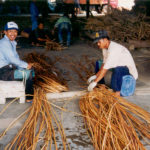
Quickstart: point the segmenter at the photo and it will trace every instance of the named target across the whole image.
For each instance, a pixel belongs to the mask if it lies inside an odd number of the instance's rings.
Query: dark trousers
[[[121,91],[122,81],[123,76],[128,75],[130,75],[129,70],[126,66],[118,66],[120,67],[118,67],[112,69],[113,74],[112,72],[111,83],[111,88],[115,91]],[[95,69],[95,73],[97,73],[101,67],[101,66],[103,62],[102,60],[98,60],[97,62],[96,60]],[[105,81],[103,77],[98,83],[101,84],[105,84]]]
[[[20,81],[22,80],[18,80],[14,78],[14,72],[17,68],[14,66],[11,67],[7,65],[8,66],[6,66],[2,68],[0,68],[0,80],[7,81]],[[29,77],[26,81],[25,93],[28,94],[33,95],[34,94],[33,83],[33,78],[31,73]],[[33,96],[26,96],[26,99],[33,99]]]
[[[111,81],[111,88],[115,91],[121,91],[122,82],[123,76],[128,75],[130,75],[129,70],[128,68],[124,66],[119,66],[121,67],[117,67],[113,69],[113,71]]]

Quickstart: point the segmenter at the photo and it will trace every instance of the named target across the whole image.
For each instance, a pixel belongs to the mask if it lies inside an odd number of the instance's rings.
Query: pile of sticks
[[[84,29],[90,33],[101,30],[107,30],[111,39],[116,41],[123,42],[127,42],[130,40],[145,40],[150,39],[150,25],[148,21],[146,21],[150,19],[143,14],[134,15],[126,10],[120,11],[115,9],[111,14],[107,14],[107,15],[95,18],[89,18],[87,21]],[[92,35],[91,36],[92,38]],[[93,36],[94,38],[94,35]]]
[[[56,51],[60,51],[64,49],[64,47],[58,43],[54,41],[48,41],[47,43],[46,41],[46,46],[45,47],[47,51],[53,50]]]
[[[150,144],[149,142],[150,138],[150,113],[147,112],[141,108],[131,103],[120,97],[116,97],[113,92],[110,91],[103,86],[102,86],[87,94],[81,98],[79,103],[81,112],[83,113],[85,120],[85,124],[90,137],[92,141],[93,145],[96,150],[115,150],[113,149],[120,150],[138,150],[145,150],[145,148],[143,144]]]

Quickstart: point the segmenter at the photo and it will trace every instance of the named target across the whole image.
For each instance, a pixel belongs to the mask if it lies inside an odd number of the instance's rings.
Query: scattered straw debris
[[[53,41],[48,41],[47,43],[46,41],[46,46],[45,47],[47,51],[53,50],[56,51],[60,51],[66,48],[64,47],[58,43]]]

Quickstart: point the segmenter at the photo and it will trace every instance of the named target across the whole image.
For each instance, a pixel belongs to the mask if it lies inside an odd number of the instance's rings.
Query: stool
[[[6,98],[14,98],[19,97],[20,99],[19,103],[20,102],[21,103],[25,103],[25,87],[22,81],[2,81],[1,79],[0,84],[0,104],[5,104],[6,102]]]

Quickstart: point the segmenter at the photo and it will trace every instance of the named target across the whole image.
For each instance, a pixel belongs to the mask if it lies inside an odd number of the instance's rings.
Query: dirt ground
[[[88,58],[90,64],[103,57],[101,51],[94,47],[90,44],[82,40],[78,40],[73,43],[70,47],[62,51],[47,51],[43,48],[35,47],[26,47],[18,44],[18,51],[21,57],[30,52],[38,52],[43,53],[48,56],[53,60],[57,57],[60,58],[56,65],[59,70],[65,79],[66,79],[69,86],[69,91],[73,91],[82,90],[88,88],[85,86],[83,87],[79,86],[78,77],[76,73],[71,70],[70,66],[70,62],[76,63],[77,65],[81,62],[88,66],[88,62],[84,62],[84,57]],[[68,143],[69,143],[72,150],[92,150],[94,149],[91,142],[86,130],[84,127],[84,122],[83,118],[71,112],[76,112],[80,113],[79,104],[79,98],[72,99],[66,99],[51,101],[60,106],[65,108],[70,111],[70,113],[61,111],[56,109],[56,110],[60,116],[67,138]],[[138,105],[146,110],[150,112],[150,101],[149,97],[150,93],[150,72],[149,68],[150,58],[150,49],[140,49],[131,51],[137,66],[139,74],[139,78],[137,82],[136,90],[134,95],[126,98],[128,100]],[[32,104],[20,104],[16,102],[10,106],[0,117],[0,133],[5,129],[6,129],[10,122],[16,118],[19,114],[28,108]],[[19,121],[8,131],[4,137],[0,139],[0,150],[3,150],[4,146],[6,146],[14,136],[21,127],[25,119]],[[58,144],[59,150],[63,149],[59,134],[55,136],[59,137],[58,138]],[[107,83],[109,84],[110,77],[109,72],[107,78]],[[0,105],[0,112],[6,105]],[[146,149],[150,150],[150,147],[147,145],[145,145]],[[40,149],[40,144],[39,146],[36,150]],[[94,74],[94,67],[93,72]]]

